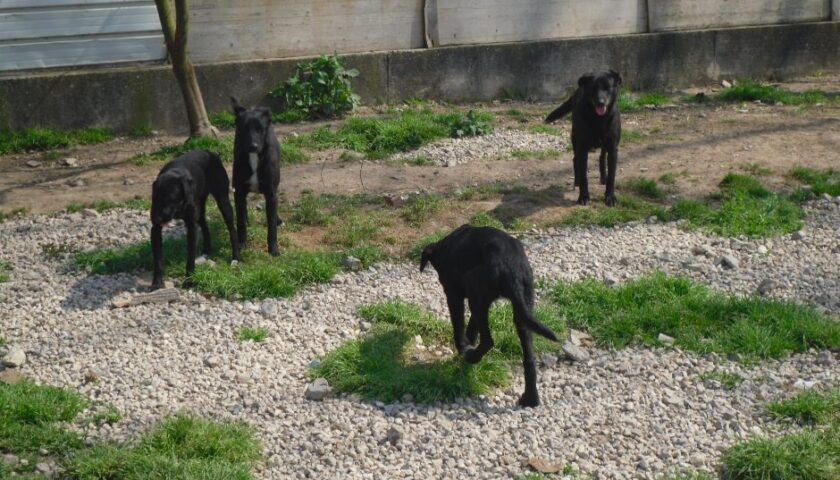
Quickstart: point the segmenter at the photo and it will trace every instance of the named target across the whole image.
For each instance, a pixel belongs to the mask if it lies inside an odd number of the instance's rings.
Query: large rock
[[[562,347],[563,351],[568,358],[574,361],[581,362],[588,361],[590,357],[587,351],[567,340]]]
[[[3,366],[14,368],[18,368],[25,364],[26,360],[26,354],[20,347],[16,346],[12,346],[2,358],[1,362]]]
[[[321,401],[329,395],[331,394],[332,390],[327,380],[323,378],[317,378],[311,383],[307,385],[305,392],[305,398],[316,401]]]
[[[737,269],[739,266],[739,262],[734,256],[728,255],[723,255],[718,259],[718,263],[727,269]]]

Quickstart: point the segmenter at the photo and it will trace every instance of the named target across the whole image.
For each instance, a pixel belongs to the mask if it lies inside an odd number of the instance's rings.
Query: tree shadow
[[[557,207],[570,207],[576,205],[575,201],[564,198],[564,188],[556,185],[539,190],[530,190],[518,191],[504,194],[500,203],[488,213],[508,227],[514,225],[516,221],[529,216],[545,209]]]

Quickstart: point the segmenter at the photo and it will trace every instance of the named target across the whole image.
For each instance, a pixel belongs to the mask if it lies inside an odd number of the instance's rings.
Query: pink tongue
[[[597,115],[602,116],[606,114],[607,110],[607,109],[606,105],[598,105],[595,110]]]

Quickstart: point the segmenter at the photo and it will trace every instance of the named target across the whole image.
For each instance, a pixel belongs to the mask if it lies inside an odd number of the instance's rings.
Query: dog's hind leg
[[[277,240],[278,219],[279,220],[277,209],[278,207],[276,192],[265,193],[265,206],[267,219],[268,235],[268,251],[271,256],[275,256],[279,255],[279,250]]]
[[[233,221],[233,213],[227,192],[222,193],[224,194],[214,195],[217,204],[220,211],[229,234],[232,252],[232,259],[238,261],[240,260],[240,250]]]
[[[210,235],[210,231],[206,221],[206,211],[205,213],[206,198],[199,207],[198,218],[198,224],[201,230],[202,234],[202,254],[209,256],[212,254],[212,248]]]
[[[617,165],[618,149],[618,145],[613,145],[609,150],[607,155],[608,165],[608,172],[606,185],[605,204],[609,207],[614,207],[617,203],[617,198],[615,194],[615,184]]]
[[[540,403],[536,385],[536,380],[537,376],[532,344],[532,334],[523,321],[525,319],[515,318],[516,328],[520,340],[523,353],[523,362],[525,381],[525,390],[517,403],[524,407],[536,407]]]
[[[195,266],[197,235],[197,227],[196,220],[192,215],[188,215],[184,220],[187,232],[187,253],[186,278],[182,285],[185,288],[191,288],[194,284],[192,278],[194,272]]]
[[[468,297],[471,315],[470,325],[475,324],[480,334],[480,343],[475,347],[468,346],[464,352],[464,358],[466,362],[474,364],[479,362],[483,357],[494,345],[489,326],[489,309],[492,302],[480,298],[476,299]]]
[[[454,342],[458,353],[461,354],[469,345],[464,335],[464,298],[463,296],[453,292],[446,292],[448,308],[449,308],[454,337]]]
[[[234,197],[236,212],[236,220],[238,243],[241,249],[247,245],[247,196],[248,192],[244,184],[241,188],[237,188],[235,192]]]
[[[606,157],[607,153],[606,148],[602,148],[601,151],[599,161],[600,181],[601,185],[607,185],[607,174]]]
[[[154,264],[153,268],[154,270],[153,279],[151,287],[153,291],[164,287],[163,278],[163,263],[162,240],[162,226],[153,226],[151,232],[151,243],[153,254]]]

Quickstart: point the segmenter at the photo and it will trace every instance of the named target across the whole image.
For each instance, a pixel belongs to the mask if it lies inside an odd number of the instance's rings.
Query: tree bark
[[[155,0],[167,49],[172,65],[173,71],[181,91],[188,117],[191,137],[210,136],[218,136],[218,131],[212,126],[207,113],[193,66],[187,54],[188,22],[188,15],[187,0],[174,0],[174,14],[172,6],[173,0]]]

